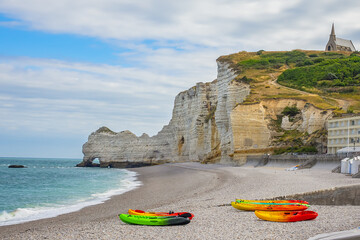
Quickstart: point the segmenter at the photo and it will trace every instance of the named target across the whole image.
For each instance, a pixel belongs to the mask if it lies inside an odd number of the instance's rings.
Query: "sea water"
[[[120,194],[133,189],[141,185],[136,177],[136,173],[124,169],[104,168],[83,168],[74,166],[82,160],[78,159],[60,159],[16,158],[0,158],[0,226],[20,223],[29,221],[57,216],[61,214],[77,211],[84,207],[101,203],[110,198],[110,196]],[[27,168],[8,168],[9,165],[23,165]]]

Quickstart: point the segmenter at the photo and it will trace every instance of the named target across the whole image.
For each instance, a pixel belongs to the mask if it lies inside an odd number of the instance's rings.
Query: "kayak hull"
[[[307,205],[303,205],[294,203],[293,205],[283,205],[263,204],[249,203],[243,202],[232,202],[231,205],[235,208],[240,210],[249,211],[257,211],[255,210],[264,211],[302,211],[307,209],[308,207]]]
[[[128,224],[142,225],[159,226],[180,225],[184,225],[189,223],[190,219],[182,217],[174,216],[144,216],[134,215],[124,214],[120,214],[119,217],[122,221]]]
[[[250,202],[267,203],[294,203],[305,204],[309,205],[309,202],[302,200],[252,200],[240,199],[236,199],[236,202]]]
[[[291,222],[302,221],[311,220],[315,219],[318,215],[316,212],[312,211],[255,211],[255,215],[259,218],[263,220],[269,221],[280,222]]]
[[[142,210],[137,210],[129,209],[128,212],[131,215],[148,216],[175,216],[186,217],[190,219],[190,220],[195,216],[191,213],[185,212],[146,212]]]
[[[309,207],[311,206],[308,204],[297,202],[264,202],[256,201],[258,202],[253,202],[250,200],[236,200],[236,203],[248,204],[265,205],[303,205]]]

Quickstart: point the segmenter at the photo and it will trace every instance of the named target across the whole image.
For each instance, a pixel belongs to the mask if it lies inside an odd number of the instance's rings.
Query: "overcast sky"
[[[308,50],[323,50],[327,42],[333,21],[337,37],[352,40],[356,48],[360,50],[360,1],[350,0],[337,1],[333,0],[186,0],[179,1],[165,0],[61,0],[54,1],[41,0],[0,0],[0,156],[49,157],[69,157],[82,158],[81,149],[89,134],[104,125],[117,132],[128,130],[140,136],[143,132],[154,135],[170,121],[174,98],[179,92],[190,88],[198,82],[208,82],[216,79],[216,60],[219,56],[242,51],[303,49]]]

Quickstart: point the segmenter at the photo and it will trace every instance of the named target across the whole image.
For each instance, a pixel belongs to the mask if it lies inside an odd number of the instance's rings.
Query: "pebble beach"
[[[305,239],[321,233],[348,230],[360,227],[360,206],[332,206],[312,205],[308,210],[316,211],[319,215],[315,220],[289,223],[270,222],[258,219],[253,212],[239,211],[229,204],[237,198],[248,199],[266,199],[281,196],[309,192],[336,187],[360,184],[360,180],[337,173],[331,173],[331,168],[319,168],[288,171],[280,167],[235,167],[223,165],[205,165],[197,163],[178,163],[130,169],[138,173],[138,179],[143,183],[140,187],[120,195],[114,196],[104,203],[84,208],[79,211],[52,218],[14,225],[0,227],[0,239],[171,239]],[[118,214],[127,212],[129,208],[151,211],[187,211],[195,215],[190,224],[179,226],[166,226],[162,227],[150,226],[128,225],[119,220]]]

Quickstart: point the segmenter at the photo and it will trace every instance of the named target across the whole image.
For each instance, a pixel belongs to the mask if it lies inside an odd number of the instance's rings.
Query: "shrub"
[[[252,81],[254,80],[251,78],[249,78],[245,76],[241,78],[239,77],[237,77],[234,79],[235,81],[240,83],[243,82],[248,84]]]
[[[341,59],[327,59],[322,61],[318,63],[312,62],[315,64],[309,65],[306,64],[311,64],[311,61],[305,60],[303,62],[299,62],[297,65],[302,67],[285,70],[278,78],[278,82],[291,87],[299,89],[303,87],[308,88],[319,86],[324,86],[323,80],[333,80],[331,86],[348,86],[355,85],[359,84],[360,64],[360,56],[354,56]],[[339,56],[338,54],[334,56]]]
[[[356,51],[350,54],[352,55],[349,56],[356,56],[360,54],[360,52],[358,51]]]
[[[317,84],[319,87],[328,87],[332,85],[332,81],[330,80],[321,80],[323,81],[318,81]]]
[[[354,112],[353,108],[349,107],[347,110],[348,115],[349,114],[353,114]]]
[[[260,56],[260,59],[251,59],[239,62],[238,65],[244,69],[252,68],[259,69],[275,68],[276,69],[280,68],[282,65],[296,63],[294,64],[302,63],[308,58],[305,53],[296,50],[289,52],[282,52],[268,53],[264,54],[262,49],[256,53]],[[307,63],[307,64],[311,63],[310,59]]]
[[[321,54],[321,55],[330,56],[343,56],[343,54],[336,52],[324,52],[322,53]]]
[[[262,55],[262,54],[264,51],[265,50],[260,50],[255,53],[258,55]]]
[[[279,154],[288,153],[317,153],[318,151],[315,146],[295,146],[293,147],[285,147],[277,149],[274,150],[274,154],[279,155]]]
[[[316,63],[319,63],[325,60],[324,58],[319,58],[321,57],[317,58],[313,60],[315,64]]]
[[[334,80],[332,85],[335,86],[345,86],[345,83],[338,79],[336,79]]]
[[[238,65],[246,69],[251,68],[259,69],[263,69],[267,68],[269,64],[268,60],[264,59],[250,59],[248,60],[243,61],[239,63],[238,64]]]
[[[288,107],[290,106],[286,106],[282,112],[283,115],[293,117],[300,113],[300,111],[296,106],[295,104],[294,106]]]
[[[338,76],[337,78],[336,74],[330,72],[326,74],[323,79],[326,80],[331,80],[338,79]]]
[[[315,146],[302,146],[295,150],[296,153],[317,153],[318,151]]]
[[[339,93],[352,93],[356,92],[356,88],[352,86],[350,87],[336,87],[326,88],[325,91],[330,93],[334,92]]]
[[[205,122],[208,123],[210,119],[212,119],[215,115],[216,110],[217,106],[215,105],[216,106],[212,106],[210,107],[208,115],[205,117]]]
[[[299,62],[296,64],[296,67],[299,67],[312,65],[315,63],[312,61],[307,59],[307,60]]]

